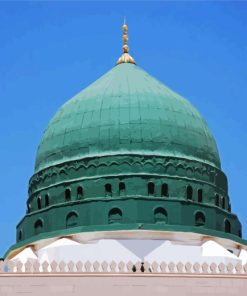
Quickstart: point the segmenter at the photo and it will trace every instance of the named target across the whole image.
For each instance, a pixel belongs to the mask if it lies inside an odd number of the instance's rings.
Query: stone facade
[[[54,274],[52,275],[14,275],[0,276],[0,292],[1,296],[26,295],[33,295],[37,296],[50,295],[71,295],[75,296],[88,295],[92,296],[105,295],[111,296],[136,295],[148,296],[153,295],[159,296],[168,295],[178,296],[185,295],[199,295],[203,296],[210,295],[224,296],[229,295],[246,295],[247,284],[247,280],[246,276],[203,276],[205,275],[198,276],[190,275],[185,277],[180,275],[154,275],[150,276],[142,275],[111,275],[99,275],[95,276],[89,275],[74,275]]]

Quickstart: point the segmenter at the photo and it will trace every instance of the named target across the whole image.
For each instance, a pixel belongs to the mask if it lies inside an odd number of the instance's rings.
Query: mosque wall
[[[220,296],[233,295],[246,295],[247,283],[247,276],[231,275],[200,275],[154,274],[63,274],[0,274],[0,296],[27,295],[33,295],[37,296],[50,295],[64,295],[68,296],[87,295],[95,296],[104,295],[108,296],[137,295],[148,296],[153,295],[157,296],[162,295],[171,295],[175,296],[179,295],[216,295]]]

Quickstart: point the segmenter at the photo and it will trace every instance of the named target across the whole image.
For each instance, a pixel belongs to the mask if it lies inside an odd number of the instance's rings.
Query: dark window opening
[[[154,212],[154,217],[155,223],[167,223],[167,215],[168,217],[166,210],[164,208],[160,207],[159,207],[155,209]]]
[[[241,228],[238,232],[239,237],[242,238],[242,233]]]
[[[193,196],[193,190],[191,186],[187,186],[187,199],[192,200]]]
[[[155,187],[154,183],[150,182],[148,184],[148,195],[154,195],[155,191]]]
[[[65,199],[66,201],[70,201],[71,199],[71,193],[70,189],[66,189],[65,192]]]
[[[125,183],[121,182],[119,184],[119,195],[124,195],[125,193]]]
[[[198,202],[201,203],[202,203],[203,199],[203,193],[202,189],[199,189],[198,192]]]
[[[45,206],[48,207],[49,205],[49,196],[47,193],[45,196]]]
[[[222,208],[225,209],[225,197],[222,197]]]
[[[106,184],[105,187],[105,195],[108,196],[112,196],[112,185],[110,184]]]
[[[162,183],[161,192],[161,196],[164,197],[168,197],[169,196],[168,193],[168,186],[165,182],[163,185]]]
[[[219,196],[217,193],[215,196],[215,205],[219,207],[220,201]]]
[[[41,209],[41,197],[38,197],[37,202],[38,209]]]
[[[111,224],[116,223],[120,223],[122,220],[122,211],[118,208],[114,208],[110,210],[108,216],[108,223]]]
[[[23,237],[23,233],[21,229],[20,231],[19,229],[18,240],[21,241]]]
[[[31,211],[31,206],[28,202],[27,207],[27,212],[30,213]]]
[[[231,204],[229,203],[228,207],[228,211],[231,212]]]
[[[38,234],[42,232],[43,228],[43,221],[40,219],[36,221],[34,226],[35,230],[35,234]]]
[[[195,216],[195,225],[198,226],[204,226],[205,224],[206,218],[205,220],[205,215],[201,212],[197,212]]]
[[[77,189],[77,199],[82,199],[83,197],[83,189],[80,185]]]
[[[140,271],[143,272],[145,272],[144,263],[143,261],[141,264],[141,266]]]
[[[78,215],[77,213],[73,211],[74,212],[70,212],[66,217],[66,228],[73,227],[77,225],[78,225]]]
[[[229,221],[229,220],[226,219],[225,222],[225,232],[227,233],[231,233],[231,225]]]

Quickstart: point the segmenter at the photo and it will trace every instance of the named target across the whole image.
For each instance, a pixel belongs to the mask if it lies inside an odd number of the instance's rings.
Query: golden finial
[[[123,53],[119,59],[118,58],[117,64],[126,63],[130,63],[135,64],[135,63],[134,59],[130,56],[128,52],[129,52],[128,41],[128,27],[126,23],[126,19],[124,17],[124,23],[122,27],[123,31],[123,35],[122,37],[123,41],[123,45],[122,50],[123,48]]]

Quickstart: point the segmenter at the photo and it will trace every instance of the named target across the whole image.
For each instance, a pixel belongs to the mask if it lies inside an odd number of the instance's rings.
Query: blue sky
[[[247,3],[243,2],[116,2],[38,2],[0,2],[0,95],[1,109],[0,122],[1,132],[0,159],[2,168],[0,174],[1,193],[0,230],[0,257],[15,241],[15,226],[25,214],[28,182],[33,172],[35,156],[38,144],[43,132],[54,113],[65,101],[113,67],[121,53],[122,39],[121,27],[125,15],[129,24],[130,52],[140,66],[177,92],[191,101],[204,116],[216,139],[220,153],[223,169],[228,177],[232,210],[237,213],[243,225],[243,236],[247,237],[247,210],[245,186],[247,179],[246,133],[247,119],[246,113],[247,105],[247,24],[246,19]]]

